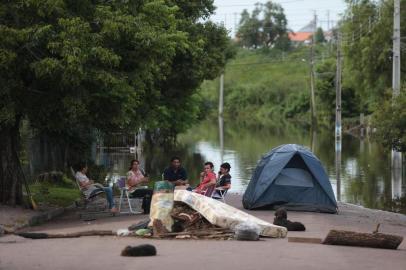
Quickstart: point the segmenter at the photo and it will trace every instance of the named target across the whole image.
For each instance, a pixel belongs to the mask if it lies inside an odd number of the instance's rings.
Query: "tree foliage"
[[[327,42],[326,41],[323,29],[320,27],[318,28],[317,29],[317,30],[315,34],[315,42],[318,44],[323,43]]]
[[[76,130],[93,129],[108,132],[119,129],[134,130],[139,127],[155,131],[159,128],[161,136],[174,136],[185,129],[197,119],[199,100],[196,96],[196,89],[204,79],[211,79],[218,75],[225,64],[226,56],[224,52],[229,44],[227,33],[224,28],[204,20],[214,11],[213,0],[204,0],[197,3],[184,0],[130,0],[126,1],[84,0],[80,1],[68,0],[25,0],[21,1],[2,1],[0,5],[0,107],[0,130],[6,136],[18,132],[20,120],[26,118],[35,130],[61,137],[77,134]],[[17,160],[3,158],[0,168],[0,182],[7,182],[6,186],[15,181],[8,169],[10,164],[16,165]],[[5,195],[0,198],[4,203],[10,198]],[[18,150],[15,146],[11,151]]]
[[[282,50],[288,50],[290,46],[290,41],[288,37],[287,20],[281,5],[269,1],[265,4],[257,3],[255,8],[250,15],[246,9],[241,13],[241,17],[237,33],[237,36],[242,46],[247,48],[270,47]]]
[[[361,112],[374,115],[374,124],[377,128],[377,139],[389,148],[405,152],[405,132],[406,124],[404,120],[405,104],[404,93],[392,107],[392,96],[385,93],[392,88],[392,77],[393,19],[394,8],[393,1],[378,1],[364,0],[362,1],[347,1],[348,7],[340,29],[344,40],[344,62],[343,87],[352,89],[353,100],[357,100],[358,107]],[[406,17],[401,15],[401,36],[406,36]],[[401,61],[401,79],[404,86],[405,80],[406,61]],[[401,0],[401,10],[406,10],[406,0]],[[401,59],[405,59],[406,55],[405,50],[401,49]]]
[[[380,106],[386,90],[391,87],[392,79],[393,15],[393,1],[378,1],[364,0],[362,1],[347,1],[348,6],[340,29],[342,33],[344,44],[344,65],[343,82],[344,86],[355,90],[355,96],[360,100],[360,108],[363,113],[372,113]],[[406,17],[401,15],[401,36],[406,36]],[[401,0],[401,10],[406,10],[406,1]],[[402,60],[402,74],[406,69],[406,62]],[[401,58],[405,59],[406,55],[405,50],[401,50]],[[400,76],[404,79],[406,76]]]
[[[373,122],[377,129],[375,136],[380,141],[389,149],[393,149],[400,152],[406,152],[406,94],[404,89],[400,96],[394,99],[393,101],[389,98],[385,101],[383,105],[374,113]],[[386,96],[391,96],[390,94]]]

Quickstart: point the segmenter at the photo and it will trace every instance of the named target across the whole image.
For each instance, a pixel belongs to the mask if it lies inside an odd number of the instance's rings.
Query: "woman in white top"
[[[135,159],[131,161],[131,165],[127,174],[127,181],[126,183],[131,195],[131,197],[136,198],[143,198],[142,208],[143,208],[145,214],[149,214],[152,194],[153,194],[153,190],[148,188],[138,188],[141,184],[145,184],[149,182],[148,178],[139,166],[139,161]]]

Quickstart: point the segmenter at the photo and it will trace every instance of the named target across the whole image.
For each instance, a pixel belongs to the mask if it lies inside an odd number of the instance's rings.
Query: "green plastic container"
[[[171,183],[167,181],[156,181],[154,185],[154,192],[173,192],[175,186]]]

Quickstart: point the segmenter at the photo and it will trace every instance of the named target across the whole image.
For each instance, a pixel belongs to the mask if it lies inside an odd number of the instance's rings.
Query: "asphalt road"
[[[255,242],[203,240],[161,240],[139,239],[128,237],[87,237],[68,239],[51,239],[37,240],[25,239],[15,236],[5,236],[0,238],[0,269],[93,269],[138,269],[162,269],[173,270],[188,269],[192,270],[205,269],[296,269],[300,270],[311,269],[366,269],[370,270],[377,269],[406,269],[406,244],[404,240],[398,250],[387,250],[314,244],[292,243],[284,239],[265,239]],[[306,225],[306,232],[291,232],[288,236],[318,237],[323,238],[330,229],[345,229],[363,232],[373,232],[377,223],[381,223],[380,232],[401,235],[406,238],[406,216],[380,211],[375,211],[347,205],[340,205],[341,212],[337,215],[310,213],[289,212],[289,219],[299,221]],[[115,230],[126,227],[146,217],[142,215],[103,218],[90,222],[83,222],[71,215],[69,215],[39,227],[31,228],[31,231],[60,232],[72,232],[93,229],[110,229]],[[120,252],[127,245],[136,245],[146,243],[156,245],[158,255],[153,257],[121,257]],[[273,211],[249,211],[254,215],[272,223]],[[231,195],[228,203],[241,208],[240,197]]]

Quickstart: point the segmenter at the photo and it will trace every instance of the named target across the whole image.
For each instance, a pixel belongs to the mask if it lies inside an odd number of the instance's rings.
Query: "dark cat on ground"
[[[128,246],[123,249],[121,253],[121,256],[134,256],[132,257],[141,256],[155,256],[157,252],[155,246],[147,244],[143,244],[145,245],[133,246]]]
[[[294,222],[287,220],[287,212],[285,208],[278,208],[275,213],[275,216],[273,224],[287,228],[288,231],[305,231],[305,227],[302,223],[298,222]]]

